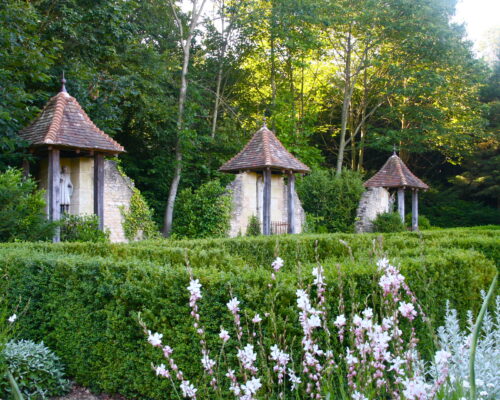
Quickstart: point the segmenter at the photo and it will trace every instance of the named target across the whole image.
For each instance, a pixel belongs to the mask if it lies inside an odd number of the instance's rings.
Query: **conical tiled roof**
[[[94,150],[114,153],[125,152],[124,148],[101,130],[93,123],[74,97],[70,96],[65,90],[63,85],[62,91],[50,99],[40,114],[33,122],[33,123],[19,132],[19,136],[23,139],[29,142],[31,146],[38,146],[49,145],[89,150]]]
[[[399,157],[394,153],[386,162],[382,168],[371,178],[364,183],[364,187],[376,187],[397,188],[401,188],[405,187],[410,188],[424,189],[425,190],[430,187],[413,174]]]
[[[305,173],[310,171],[310,168],[304,164],[288,152],[272,131],[265,126],[257,131],[241,152],[221,166],[219,170],[223,172],[228,172],[237,173],[243,170],[262,170],[267,168]]]

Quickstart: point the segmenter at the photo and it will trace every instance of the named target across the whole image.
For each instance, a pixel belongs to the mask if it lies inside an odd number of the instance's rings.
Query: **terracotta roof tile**
[[[19,136],[29,142],[31,146],[48,145],[56,145],[88,150],[98,150],[116,153],[125,151],[123,147],[100,129],[93,123],[74,97],[70,96],[67,92],[62,91],[50,99],[38,117],[34,120],[32,124],[20,131]]]
[[[243,149],[243,150],[219,168],[219,171],[237,173],[243,170],[262,170],[267,168],[283,170],[289,170],[302,173],[309,172],[310,168],[304,164],[287,151],[286,149],[274,134],[265,126],[258,130],[255,134]]]
[[[364,183],[364,187],[378,187],[397,188],[404,187],[422,189],[426,190],[430,187],[412,173],[400,158],[394,153],[386,162],[382,168],[372,177]]]

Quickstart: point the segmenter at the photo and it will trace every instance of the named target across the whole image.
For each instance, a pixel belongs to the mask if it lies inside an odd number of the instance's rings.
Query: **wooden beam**
[[[95,153],[94,158],[94,213],[98,216],[99,222],[99,229],[102,230],[104,229],[104,154],[100,153]]]
[[[268,167],[263,173],[264,177],[263,203],[263,235],[271,235],[271,171]]]
[[[295,176],[293,172],[294,171],[290,171],[288,178],[287,205],[288,205],[287,209],[288,215],[288,233],[292,234],[296,233],[295,224],[295,205],[294,201],[295,183]]]
[[[49,205],[49,220],[55,222],[60,220],[60,173],[61,169],[60,162],[60,153],[59,149],[50,149],[48,155],[48,183]],[[57,227],[53,239],[54,242],[60,242],[60,228]]]
[[[404,225],[405,222],[405,189],[403,188],[398,188],[398,211],[402,221]]]
[[[413,189],[412,194],[412,231],[418,231],[419,227],[418,226],[418,189]]]

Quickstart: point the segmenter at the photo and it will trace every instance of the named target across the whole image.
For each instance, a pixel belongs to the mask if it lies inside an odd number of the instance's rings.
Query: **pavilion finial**
[[[266,127],[267,129],[267,119],[264,115],[263,120],[263,127]]]
[[[60,92],[62,92],[67,93],[67,91],[65,87],[66,79],[65,80],[64,69],[62,72],[62,77],[61,82],[62,84]]]
[[[393,155],[397,155],[396,152],[396,144],[393,144]]]

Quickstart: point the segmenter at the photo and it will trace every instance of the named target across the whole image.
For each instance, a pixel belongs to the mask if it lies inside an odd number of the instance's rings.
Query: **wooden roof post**
[[[49,220],[55,222],[60,220],[60,172],[61,168],[60,163],[60,150],[58,149],[50,148],[48,154],[49,155],[48,162],[48,172],[49,216]],[[53,242],[60,242],[60,228],[57,227],[53,238]]]
[[[94,213],[98,216],[99,222],[99,229],[102,230],[104,229],[104,154],[96,152],[94,156]]]
[[[263,235],[271,235],[271,172],[270,168],[266,168],[263,173],[264,177],[263,203]]]
[[[402,223],[404,224],[405,222],[405,189],[403,188],[398,188],[398,211],[400,215]]]
[[[418,189],[413,189],[412,194],[412,231],[417,231],[419,230],[418,221]]]
[[[293,172],[294,171],[290,171],[288,177],[288,183],[287,202],[288,208],[287,206],[288,220],[288,233],[293,234],[296,232],[295,227],[295,205],[294,201],[295,183],[295,176]]]

